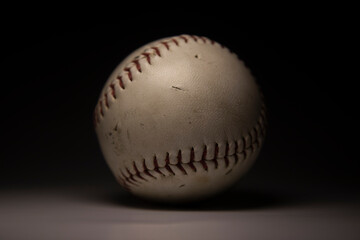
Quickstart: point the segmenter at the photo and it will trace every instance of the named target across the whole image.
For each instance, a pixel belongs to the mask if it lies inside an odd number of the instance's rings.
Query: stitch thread
[[[192,35],[189,36],[192,38],[196,43],[198,39],[196,36]]]
[[[94,110],[94,126],[96,127],[100,123],[100,119],[99,115],[104,118],[105,113],[102,104],[105,103],[106,109],[109,109],[108,97],[107,92],[110,92],[114,99],[117,99],[115,88],[116,79],[121,89],[125,89],[124,81],[123,80],[123,76],[127,76],[127,78],[132,82],[134,77],[132,71],[132,67],[135,67],[138,72],[142,73],[142,68],[140,62],[140,56],[142,56],[147,62],[150,66],[152,64],[151,59],[154,55],[158,56],[158,57],[162,57],[160,49],[157,46],[153,46],[146,50],[142,53],[137,56],[126,65],[121,73],[116,76],[113,82],[109,85],[107,90],[98,102],[97,106]],[[170,43],[174,43],[177,46],[179,46],[179,42],[178,39],[180,39],[187,43],[191,40],[195,42],[199,42],[199,39],[203,41],[204,44],[208,42],[213,45],[216,43],[215,41],[201,36],[187,35],[183,35],[175,37],[160,42],[159,44],[165,46],[165,49],[169,51],[170,49]],[[152,48],[154,54],[147,51]],[[225,48],[222,44],[217,44],[223,48]]]
[[[160,57],[161,57],[161,55],[160,51],[158,47],[152,47],[152,49],[154,49],[156,54]]]
[[[152,174],[151,171],[158,173],[162,178],[167,176],[161,171],[166,171],[172,175],[176,175],[172,168],[175,167],[179,169],[183,175],[188,175],[188,173],[184,166],[188,166],[193,172],[197,172],[198,169],[194,163],[198,163],[195,160],[195,151],[193,146],[190,150],[190,160],[187,164],[182,161],[182,150],[179,150],[177,156],[177,163],[175,164],[170,163],[168,151],[166,154],[164,167],[159,167],[158,160],[155,154],[153,158],[154,169],[152,170],[148,169],[143,158],[143,165],[144,171],[140,172],[136,166],[136,162],[132,162],[135,174],[133,174],[126,166],[125,168],[128,175],[126,175],[120,170],[120,175],[116,176],[121,180],[120,182],[129,192],[131,189],[130,185],[136,186],[140,186],[142,180],[148,182],[142,174],[143,174],[155,180],[159,179]],[[227,171],[225,175],[228,175],[239,161],[239,156],[242,156],[243,161],[246,161],[248,157],[260,147],[265,134],[265,129],[266,127],[264,105],[263,107],[258,120],[254,127],[248,131],[246,135],[241,137],[240,141],[232,141],[234,142],[225,141],[225,153],[224,157],[219,159],[224,160],[225,168],[229,168],[230,164],[229,157],[234,157],[234,163],[232,168]],[[201,160],[198,162],[204,171],[208,172],[209,168],[208,163],[213,161],[215,170],[220,166],[218,162],[219,158],[219,144],[215,142],[214,155],[212,159],[206,159],[208,152],[207,146],[205,144],[201,155]],[[230,153],[230,144],[234,144],[234,153]],[[257,131],[256,128],[260,128],[259,134],[250,133]],[[138,179],[134,179],[135,175]]]
[[[205,37],[199,36],[200,39],[203,40],[204,44],[205,43],[207,42]]]
[[[188,39],[184,36],[179,36],[179,38],[183,39],[185,42],[186,44],[188,41]]]
[[[115,87],[114,83],[111,83],[110,86],[111,92],[110,92],[114,99],[116,99],[115,91]]]
[[[179,45],[178,41],[174,38],[171,39],[178,47]]]
[[[151,62],[150,53],[142,53],[141,55],[145,56],[148,63],[149,64],[151,65]]]
[[[132,76],[131,69],[130,67],[126,67],[125,66],[124,71],[127,72],[129,80],[132,81],[133,80]]]
[[[136,59],[136,60],[131,61],[135,64],[137,70],[141,73],[142,72],[141,67],[139,62],[140,61]]]
[[[160,43],[163,44],[166,48],[168,51],[170,49],[168,43],[164,41]]]
[[[225,140],[225,157],[219,158],[219,145],[215,142],[214,155],[212,159],[206,159],[208,152],[207,146],[204,144],[201,159],[195,162],[195,151],[193,146],[190,150],[190,161],[184,164],[182,150],[180,149],[176,157],[177,163],[170,163],[169,153],[166,154],[164,167],[160,167],[155,153],[152,160],[154,167],[153,171],[146,166],[146,161],[144,158],[142,163],[143,171],[139,170],[135,162],[132,163],[133,173],[126,166],[123,170],[119,168],[119,174],[116,178],[120,184],[124,186],[126,190],[131,190],[131,187],[139,187],[143,181],[147,182],[149,178],[156,180],[160,177],[166,177],[164,171],[172,175],[176,175],[172,168],[176,167],[182,174],[187,175],[189,170],[196,172],[200,166],[205,171],[209,170],[209,162],[214,163],[214,168],[219,169],[219,164],[218,160],[222,158],[227,169],[230,165],[229,157],[234,157],[235,165],[239,162],[239,156],[242,156],[243,161],[246,161],[249,156],[262,144],[262,139],[265,135],[265,127],[266,123],[265,114],[265,105],[262,103],[259,119],[253,128],[251,129],[237,141],[231,142],[235,149],[234,153],[229,153],[230,149],[230,143]],[[150,66],[152,63],[151,58],[157,56],[162,57],[159,47],[153,46],[136,57],[125,66],[122,72],[116,76],[113,82],[109,85],[107,90],[97,104],[94,111],[94,126],[97,127],[104,115],[104,111],[110,108],[108,97],[108,92],[115,99],[117,99],[115,88],[116,80],[121,89],[125,89],[123,78],[125,75],[131,81],[135,80],[131,70],[132,66],[140,73],[143,71],[139,60],[141,55]],[[192,35],[182,35],[158,43],[163,45],[166,50],[170,51],[170,43],[173,43],[179,47],[179,40],[183,40],[186,44],[191,40],[198,43],[200,39],[204,44],[208,42],[212,45],[217,44],[214,40]],[[222,48],[227,48],[223,45],[217,43]],[[154,51],[152,53],[148,52],[150,48]],[[230,173],[232,169],[230,169],[226,174]]]
[[[144,173],[149,176],[155,179],[158,179],[150,173],[148,168],[147,168],[145,163],[145,159],[143,159],[143,163]]]
[[[122,80],[122,76],[117,76],[117,78],[116,78],[119,82],[119,86],[123,89],[125,89],[125,87]]]
[[[105,96],[104,100],[105,98],[105,105],[108,109],[109,107],[108,101],[107,94],[106,92],[104,96]]]

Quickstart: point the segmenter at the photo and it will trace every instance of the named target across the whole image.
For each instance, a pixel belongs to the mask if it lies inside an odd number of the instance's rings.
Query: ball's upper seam
[[[158,57],[162,57],[162,49],[170,50],[171,46],[175,46],[180,47],[179,41],[183,41],[184,43],[188,43],[191,41],[198,43],[207,44],[218,46],[229,51],[229,53],[236,55],[227,48],[220,44],[216,42],[205,37],[200,36],[188,35],[181,35],[158,41],[144,50],[144,51],[129,61],[121,71],[109,85],[102,95],[99,98],[94,110],[94,115],[93,117],[95,129],[100,123],[104,117],[106,111],[110,109],[109,100],[110,97],[115,100],[117,97],[115,87],[117,84],[123,91],[126,87],[125,82],[125,78],[131,82],[134,80],[133,71],[136,71],[140,73],[143,71],[140,61],[145,59],[148,64],[152,66],[152,58],[156,56]]]
[[[134,186],[138,186],[145,182],[153,180],[157,180],[157,176],[162,177],[166,177],[164,173],[171,175],[175,175],[175,168],[179,174],[187,175],[191,172],[195,172],[200,168],[208,172],[208,163],[212,162],[217,170],[218,161],[223,161],[226,168],[229,166],[229,158],[233,156],[235,160],[235,164],[229,169],[229,171],[235,166],[241,154],[246,161],[249,155],[261,147],[265,133],[265,127],[266,121],[265,110],[265,106],[262,102],[260,113],[256,124],[241,136],[240,139],[235,140],[225,139],[221,142],[215,143],[214,156],[212,159],[207,159],[206,156],[208,150],[206,145],[201,146],[202,150],[196,152],[194,149],[200,146],[195,146],[190,149],[190,161],[186,163],[182,161],[182,154],[184,154],[184,149],[178,150],[177,164],[169,162],[169,153],[165,153],[165,166],[159,166],[158,159],[155,152],[152,161],[153,166],[147,166],[145,159],[139,158],[137,162],[134,161],[130,162],[130,166],[125,165],[116,172],[115,175],[120,184],[129,190]],[[218,46],[230,52],[228,53],[238,56],[229,50],[229,49],[218,43],[205,37],[190,35],[181,35],[157,41],[150,45],[140,54],[129,60],[115,77],[109,83],[100,96],[94,111],[94,125],[96,129],[100,124],[113,103],[121,92],[127,88],[129,83],[136,80],[135,73],[142,73],[144,70],[143,64],[153,65],[155,57],[163,57],[165,51],[169,51],[174,47],[181,47],[181,44],[186,44],[190,42]],[[229,145],[235,146],[235,152],[229,155]],[[218,156],[220,143],[225,156]],[[202,154],[201,158],[195,161],[195,154]],[[141,169],[138,165],[142,163]]]

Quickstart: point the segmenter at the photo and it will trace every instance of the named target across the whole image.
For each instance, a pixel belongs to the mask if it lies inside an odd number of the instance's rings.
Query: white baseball
[[[183,35],[155,41],[140,48],[128,56],[114,71],[107,81],[102,91],[94,114],[95,128],[103,154],[111,170],[120,184],[132,193],[143,198],[168,202],[197,200],[216,194],[234,184],[250,167],[258,155],[265,133],[265,109],[258,87],[250,72],[236,55],[221,45],[205,37]]]

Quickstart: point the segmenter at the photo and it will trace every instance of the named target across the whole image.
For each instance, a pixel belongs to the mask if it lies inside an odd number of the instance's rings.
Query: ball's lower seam
[[[125,189],[129,190],[133,187],[139,187],[142,183],[154,180],[158,180],[158,176],[165,177],[169,175],[176,175],[175,170],[185,176],[189,174],[190,171],[197,172],[199,167],[208,173],[208,163],[213,162],[216,170],[218,169],[219,161],[224,161],[225,168],[229,168],[229,158],[234,157],[234,163],[228,172],[234,167],[235,167],[241,158],[243,162],[247,160],[253,152],[261,147],[265,133],[266,126],[265,106],[263,103],[258,120],[255,126],[251,129],[239,139],[234,141],[224,141],[225,148],[225,152],[224,156],[219,156],[219,143],[215,143],[214,154],[212,159],[207,159],[208,150],[206,145],[203,146],[202,156],[200,161],[195,161],[195,152],[194,147],[191,148],[190,153],[190,161],[186,163],[182,161],[182,150],[178,150],[177,160],[176,164],[170,162],[169,157],[169,153],[166,153],[165,162],[165,166],[159,166],[158,160],[155,153],[153,159],[153,169],[150,169],[146,164],[144,159],[142,159],[142,170],[139,170],[134,160],[131,166],[124,166],[123,168],[119,168],[117,174],[115,174],[117,180]],[[234,153],[230,153],[230,145],[234,145]]]

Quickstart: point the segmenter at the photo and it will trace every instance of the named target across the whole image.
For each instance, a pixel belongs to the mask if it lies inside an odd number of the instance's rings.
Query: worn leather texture
[[[203,37],[184,35],[159,40],[145,45],[128,56],[113,72],[105,84],[95,110],[95,128],[103,154],[111,170],[121,185],[136,195],[162,201],[186,201],[208,197],[225,189],[237,181],[250,167],[258,155],[264,135],[265,114],[261,95],[254,79],[249,70],[235,54],[219,44]]]

